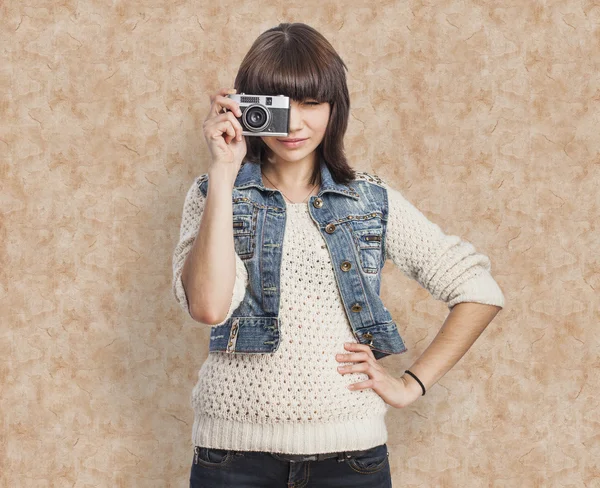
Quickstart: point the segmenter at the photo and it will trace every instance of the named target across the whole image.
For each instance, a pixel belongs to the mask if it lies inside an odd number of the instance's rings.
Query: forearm
[[[219,169],[209,170],[209,187],[197,237],[186,259],[182,273],[182,280],[188,299],[190,311],[195,320],[208,324],[218,323],[226,314],[230,304],[235,280],[235,254],[232,225],[232,190],[231,175]]]
[[[501,309],[501,307],[472,302],[463,302],[454,306],[436,336],[428,347],[409,369],[418,377],[427,390],[447,373],[460,359],[468,350]],[[409,375],[405,374],[408,383],[415,391],[421,392],[421,388],[417,381]]]

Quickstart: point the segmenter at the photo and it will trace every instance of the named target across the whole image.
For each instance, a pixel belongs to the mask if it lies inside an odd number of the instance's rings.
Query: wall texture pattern
[[[492,273],[505,293],[507,305],[462,360],[420,400],[388,415],[390,458],[395,485],[405,487],[600,487],[600,333],[600,136],[600,5],[585,1],[379,1],[238,2],[160,1],[7,1],[0,6],[0,487],[186,487],[192,457],[190,393],[208,349],[209,329],[184,317],[170,294],[172,250],[177,240],[183,200],[193,178],[207,169],[207,151],[201,131],[211,92],[231,85],[242,57],[258,34],[282,21],[302,21],[315,27],[328,38],[347,63],[353,113],[346,139],[348,155],[356,169],[375,172],[400,189],[419,209],[449,232],[464,237],[492,259]],[[406,354],[382,360],[399,376],[432,340],[447,314],[446,307],[387,263],[382,295],[410,349]]]

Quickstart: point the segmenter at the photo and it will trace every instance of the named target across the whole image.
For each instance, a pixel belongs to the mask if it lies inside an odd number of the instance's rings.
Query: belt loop
[[[337,457],[337,462],[343,462],[345,460],[344,457],[344,452],[338,452]]]

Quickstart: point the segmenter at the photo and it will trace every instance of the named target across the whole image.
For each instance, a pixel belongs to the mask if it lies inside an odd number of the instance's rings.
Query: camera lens
[[[243,121],[250,131],[257,132],[262,131],[269,124],[270,120],[270,112],[261,105],[252,105],[245,110],[243,116]]]
[[[265,115],[264,111],[255,108],[251,110],[249,114],[247,115],[248,121],[253,127],[257,127],[263,125],[266,119],[266,115]]]

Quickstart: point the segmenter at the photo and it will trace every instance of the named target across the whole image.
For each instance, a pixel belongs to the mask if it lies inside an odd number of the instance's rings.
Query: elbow
[[[185,267],[181,276],[181,285],[185,293],[189,314],[194,321],[208,325],[215,325],[219,323],[220,314],[211,304],[215,302],[210,296],[203,300],[198,299],[206,295],[200,290],[193,289],[189,283]]]
[[[188,312],[192,319],[200,323],[213,326],[222,324],[228,317],[229,312],[232,299],[232,293],[230,292],[224,296],[212,287],[205,286],[193,288],[186,275],[185,268],[181,278],[183,288],[188,302]]]
[[[197,322],[207,324],[207,323],[206,319],[208,318],[204,315],[204,311],[202,308],[194,307],[190,302],[189,307],[189,313],[192,319]]]
[[[194,305],[190,304],[189,312],[193,320],[200,323],[213,326],[219,324],[225,320],[225,317],[213,310],[209,307]]]
[[[204,290],[191,290],[189,286],[182,279],[182,285],[186,298],[188,308],[188,312],[192,319],[197,322],[208,325],[217,325],[225,321],[228,310],[222,308],[226,305],[218,306],[219,298],[212,293]]]

